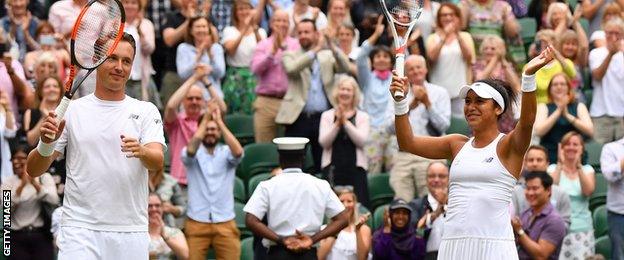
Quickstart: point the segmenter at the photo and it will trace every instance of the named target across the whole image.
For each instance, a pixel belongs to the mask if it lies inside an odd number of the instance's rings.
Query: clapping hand
[[[371,213],[369,212],[366,213],[362,215],[360,215],[358,221],[356,222],[355,229],[358,230],[367,222],[370,217]]]
[[[514,232],[518,232],[518,230],[522,229],[522,224],[520,219],[517,216],[513,216],[515,217],[512,217],[511,222]]]

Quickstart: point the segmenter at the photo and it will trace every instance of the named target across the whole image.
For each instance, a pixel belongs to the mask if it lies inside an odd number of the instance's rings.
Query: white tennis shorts
[[[148,250],[149,244],[149,236],[148,232],[112,232],[92,230],[84,228],[61,226],[57,238],[57,246],[59,247],[58,260],[69,260],[82,259],[86,260],[113,259],[149,259],[149,254]]]

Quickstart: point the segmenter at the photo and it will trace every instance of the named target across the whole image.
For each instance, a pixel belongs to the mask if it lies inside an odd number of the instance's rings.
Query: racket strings
[[[401,26],[408,27],[409,25],[417,20],[420,14],[420,10],[422,5],[421,0],[386,0],[385,3],[388,10],[392,16],[395,23]]]
[[[83,68],[91,68],[100,64],[108,55],[114,45],[123,32],[120,29],[122,25],[122,11],[117,3],[113,0],[98,0],[89,7],[81,18],[76,33],[74,44],[74,52],[76,60]]]

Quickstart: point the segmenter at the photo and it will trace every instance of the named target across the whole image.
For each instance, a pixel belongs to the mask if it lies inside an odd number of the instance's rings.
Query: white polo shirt
[[[294,235],[296,230],[311,236],[319,231],[323,222],[324,216],[331,218],[342,212],[345,208],[326,180],[319,179],[296,168],[284,169],[282,173],[268,180],[261,182],[256,189],[243,210],[261,219],[268,214],[268,227],[279,236],[289,236]],[[264,247],[268,247],[272,242],[263,238]]]
[[[593,96],[590,111],[591,117],[609,116],[614,117],[620,117],[624,116],[624,89],[622,85],[624,81],[624,52],[620,51],[613,56],[610,62],[606,72],[601,80],[592,79],[593,91]],[[608,54],[608,50],[605,46],[591,51],[589,55],[589,66],[591,70],[594,70],[600,66],[606,58]]]

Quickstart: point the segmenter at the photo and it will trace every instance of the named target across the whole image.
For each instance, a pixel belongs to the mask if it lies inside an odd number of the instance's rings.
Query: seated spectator
[[[57,64],[56,72],[58,77],[64,81],[66,72],[65,68],[69,67],[70,63],[70,55],[64,40],[61,35],[54,32],[54,29],[51,24],[46,21],[40,22],[34,37],[38,42],[39,48],[29,52],[25,56],[23,64],[24,66],[27,78],[30,79],[32,84],[36,85],[37,76],[43,76],[37,72],[38,63],[45,53],[52,53],[54,58],[53,62]]]
[[[490,35],[491,36],[486,36],[480,46],[479,55],[476,62],[472,66],[472,71],[475,81],[490,78],[496,78],[507,82],[516,90],[520,90],[520,80],[516,72],[515,67],[512,62],[508,61],[506,57],[507,55],[504,40],[498,36]],[[516,121],[516,117],[513,112],[518,109],[513,109],[502,115],[498,122],[499,132],[508,133],[515,127]]]
[[[583,73],[582,73],[587,66],[588,62],[589,44],[585,35],[582,36],[573,30],[568,29],[559,35],[559,44],[558,49],[564,58],[568,59],[573,61],[576,72],[577,70],[576,77],[571,79],[571,86],[577,99],[585,104],[586,98],[582,92],[584,87],[588,88],[591,86],[584,86],[584,82]]]
[[[13,112],[11,111],[10,100],[6,92],[0,92],[0,171],[1,169],[0,178],[0,183],[6,181],[6,179],[12,177],[14,173],[11,164],[11,151],[9,141],[11,138],[15,137],[17,128],[16,123]]]
[[[288,15],[284,10],[276,10],[270,20],[270,26],[272,33],[270,37],[258,43],[254,52],[250,68],[256,77],[258,82],[255,92],[257,97],[253,104],[254,110],[254,132],[255,142],[260,143],[271,142],[277,135],[278,129],[278,125],[275,120],[282,103],[283,98],[287,91],[288,87],[287,75],[282,61],[283,55],[286,51],[294,51],[300,48],[298,41],[288,35],[288,28],[289,24]]]
[[[517,236],[516,242],[519,246],[519,259],[549,259],[554,260],[559,259],[559,253],[563,239],[566,234],[566,227],[564,221],[554,208],[550,202],[551,188],[553,181],[551,177],[545,172],[530,172],[526,177],[526,186],[525,195],[530,207],[522,212],[520,218],[514,217],[511,222],[514,232]]]
[[[525,155],[523,163],[522,176],[519,181],[519,185],[516,185],[512,194],[513,211],[515,216],[520,217],[523,211],[530,208],[525,196],[525,181],[524,176],[531,172],[546,172],[549,166],[549,162],[546,148],[538,145],[531,145],[528,149]],[[551,191],[550,202],[564,221],[567,229],[570,225],[571,204],[569,195],[556,184],[551,186]]]
[[[465,100],[459,97],[459,88],[462,86],[472,82],[472,71],[470,65],[474,62],[475,56],[475,47],[472,36],[467,32],[461,31],[461,20],[462,14],[459,8],[451,3],[443,3],[438,11],[436,24],[437,26],[436,31],[427,38],[425,48],[427,51],[426,55],[431,65],[431,71],[429,78],[431,83],[444,87],[448,92],[451,99],[451,106],[452,116],[457,117],[464,117],[463,110]],[[453,72],[453,77],[449,77],[449,72]]]
[[[570,196],[571,206],[571,223],[561,249],[560,259],[583,259],[594,254],[594,239],[592,215],[589,209],[589,196],[593,193],[595,186],[594,169],[589,165],[583,165],[581,160],[584,149],[584,143],[581,135],[573,131],[564,135],[559,145],[557,163],[549,166],[547,171],[553,178],[554,184],[558,184]]]
[[[549,103],[545,104],[538,104],[534,129],[535,134],[540,138],[540,144],[548,150],[548,157],[549,161],[553,162],[557,160],[557,146],[565,134],[571,131],[576,131],[584,135],[584,139],[593,137],[594,128],[587,107],[582,103],[576,101],[574,91],[571,86],[570,79],[563,73],[555,74],[547,87]]]
[[[179,154],[182,149],[190,140],[197,129],[198,124],[202,111],[206,106],[205,89],[195,84],[197,81],[205,81],[206,76],[209,72],[208,65],[199,65],[195,70],[193,75],[180,86],[173,94],[166,105],[163,118],[165,131],[169,138],[169,145],[171,160],[171,176],[184,188],[186,188],[187,182],[186,171],[180,158]],[[222,112],[225,108],[225,104],[219,96],[214,88],[207,84],[209,93],[214,107],[218,107]],[[182,104],[182,109],[179,111],[180,104]]]
[[[357,77],[357,67],[355,62],[361,50],[357,44],[354,45],[353,42],[355,38],[356,33],[356,29],[350,24],[343,24],[338,27],[336,39],[337,39],[337,44],[341,51],[346,54],[349,58],[349,74],[352,76]]]
[[[544,49],[549,46],[553,46],[552,50],[556,58],[536,72],[536,79],[535,79],[537,87],[536,94],[538,103],[548,103],[548,87],[554,75],[563,72],[570,78],[575,78],[577,73],[577,72],[572,61],[566,58],[554,47],[558,45],[557,36],[553,30],[547,29],[538,31],[535,37],[536,41],[529,49],[529,56],[533,57],[540,53]]]
[[[396,199],[390,205],[389,209],[384,214],[384,223],[382,227],[373,233],[373,247],[372,251],[374,259],[405,260],[410,259],[417,260],[424,259],[425,255],[425,240],[417,235],[415,227],[410,224],[411,214],[413,210],[408,203],[401,199]]]
[[[607,190],[607,201],[609,236],[611,244],[612,259],[624,259],[624,171],[624,138],[607,144],[603,147],[600,159],[601,170],[605,178],[609,184]]]
[[[520,27],[513,13],[512,8],[507,1],[499,0],[461,0],[458,5],[461,10],[461,23],[457,30],[467,30],[473,38],[477,48],[485,37],[489,35],[495,35],[505,39],[512,39],[517,37],[520,31]]]
[[[155,172],[149,171],[149,182],[148,184],[150,192],[157,194],[160,198],[162,203],[162,217],[168,227],[177,227],[176,218],[186,215],[187,198],[177,181],[169,174],[165,174],[162,168],[161,170]]]
[[[562,0],[541,0],[539,1],[531,1],[528,7],[528,11],[527,16],[528,17],[534,18],[537,24],[537,29],[540,30],[545,28],[547,23],[548,19],[546,19],[549,6],[553,3],[558,2],[566,2]]]
[[[7,15],[0,20],[1,25],[5,32],[9,32],[10,37],[17,42],[19,50],[19,56],[18,60],[23,61],[27,52],[38,48],[37,40],[34,36],[38,27],[39,21],[38,17],[33,17],[31,13],[27,8],[30,0],[6,0],[7,8]]]
[[[418,220],[417,227],[425,229],[426,249],[425,259],[437,259],[438,252],[441,242],[447,204],[448,196],[449,169],[445,163],[436,161],[430,163],[427,169],[427,187],[430,192],[421,198],[414,199],[410,204],[414,210],[412,214],[412,222]]]
[[[29,109],[24,112],[23,123],[21,131],[30,146],[36,146],[40,138],[40,126],[43,122],[43,119],[47,116],[50,111],[54,111],[62,99],[64,92],[63,85],[59,78],[52,74],[51,75],[41,79],[41,81],[37,84],[35,92],[37,109]]]
[[[18,109],[26,109],[32,106],[34,101],[34,91],[27,84],[23,68],[19,61],[12,58],[11,55],[5,55],[5,53],[1,53],[2,56],[0,62],[0,92],[5,92],[10,101],[11,108],[10,110],[14,113],[14,117],[18,119]],[[0,27],[0,45],[6,46],[8,40],[10,39]]]
[[[291,36],[296,36],[297,32],[296,28],[298,23],[306,19],[309,19],[313,21],[317,30],[321,31],[325,29],[328,24],[328,20],[326,15],[318,8],[310,5],[308,0],[291,0],[295,3],[285,10],[288,14],[290,23],[289,31]]]
[[[47,203],[53,205],[57,205],[59,201],[54,181],[49,173],[45,173],[39,177],[33,179],[26,171],[26,164],[27,156],[30,151],[28,144],[17,144],[11,152],[14,175],[2,180],[2,190],[11,192],[10,246],[10,259],[54,259],[54,255],[52,241],[52,237],[49,229],[44,228],[44,215],[42,203]]]
[[[317,253],[319,260],[345,260],[368,259],[370,255],[371,242],[371,229],[367,226],[366,222],[370,216],[370,212],[364,215],[359,215],[358,202],[357,197],[352,189],[345,188],[339,189],[336,187],[336,192],[338,197],[349,213],[349,225],[343,229],[334,237],[331,236],[321,241]]]
[[[339,35],[339,29],[344,25],[349,25],[353,27],[353,22],[348,11],[349,11],[349,4],[350,4],[348,0],[329,0],[328,5],[328,9],[327,13],[328,23],[326,28],[322,30],[324,34],[328,35],[330,39],[337,39]],[[351,43],[353,47],[357,47],[359,40],[359,31],[356,29],[354,29],[354,36]],[[348,51],[344,53],[349,54]]]
[[[177,71],[182,80],[185,80],[192,76],[194,70],[200,64],[208,65],[208,71],[207,75],[208,81],[217,91],[220,97],[224,97],[221,88],[221,79],[225,74],[225,69],[224,52],[222,46],[216,41],[214,41],[214,33],[211,29],[213,26],[206,17],[201,16],[194,17],[189,20],[188,26],[185,37],[185,42],[181,43],[177,48],[176,59],[176,63]]]
[[[406,58],[405,65],[405,73],[410,85],[410,91],[406,94],[410,104],[408,117],[412,127],[411,129],[414,135],[423,136],[440,136],[444,134],[450,125],[451,111],[450,99],[447,92],[443,87],[430,83],[426,81],[427,71],[426,61],[423,56],[417,55],[411,55]],[[389,183],[395,193],[395,198],[400,198],[408,201],[425,196],[428,192],[427,185],[427,170],[430,164],[433,160],[415,155],[408,152],[399,151],[394,158],[394,165],[391,169]],[[388,131],[393,137],[395,133],[394,117],[388,118],[393,121],[389,123]],[[417,221],[419,217],[412,220]],[[393,113],[389,111],[386,113]]]
[[[396,139],[387,130],[385,126],[387,122],[385,115],[391,103],[391,98],[384,87],[389,85],[391,81],[391,71],[394,65],[394,55],[390,48],[382,45],[375,47],[375,45],[384,32],[383,17],[379,16],[374,33],[362,44],[361,49],[356,61],[358,73],[358,80],[363,96],[363,111],[373,116],[370,121],[371,131],[365,149],[369,164],[368,172],[372,174],[381,173],[385,167],[386,172],[392,168],[393,157],[396,153]]]
[[[163,222],[163,210],[164,204],[157,193],[150,193],[148,204],[148,229],[150,238],[149,247],[149,251],[150,259],[171,259],[174,255],[177,259],[186,260],[189,256],[189,248],[185,237],[181,230],[177,228],[169,226]]]
[[[264,29],[259,28],[258,24],[256,11],[248,0],[235,0],[232,9],[232,26],[226,27],[223,31],[222,43],[226,52],[226,60],[227,66],[226,75],[223,84],[224,99],[228,107],[228,113],[238,113],[251,114],[253,111],[252,105],[256,96],[254,92],[256,85],[256,78],[250,69],[250,67],[255,50],[258,43],[268,36]]]
[[[220,258],[227,259],[240,259],[240,233],[236,225],[234,207],[234,185],[235,171],[243,155],[243,148],[222,120],[219,109],[214,109],[211,114],[206,113],[202,118],[197,130],[186,147],[182,149],[180,156],[187,170],[188,184],[188,200],[187,219],[185,225],[185,231],[189,246],[191,259],[205,259],[208,251],[211,246]],[[223,136],[226,145],[218,144],[218,140]]]
[[[357,109],[360,99],[359,87],[356,81],[350,77],[346,77],[339,80],[331,98],[336,106],[322,113],[321,117],[318,142],[323,148],[321,168],[325,179],[333,186],[338,185],[349,185],[354,187],[354,192],[365,207],[370,207],[366,171],[368,167],[367,160],[364,151],[364,146],[369,134],[370,128],[369,115],[365,112]]]
[[[154,70],[151,59],[151,55],[155,50],[156,46],[155,44],[154,25],[150,20],[143,18],[144,6],[144,1],[140,0],[123,0],[123,5],[126,17],[126,22],[124,30],[128,34],[132,35],[136,43],[135,57],[133,61],[131,73],[126,85],[126,95],[140,100],[152,102],[160,111],[163,107],[156,85],[152,78]]]
[[[613,19],[605,23],[604,28],[606,36],[606,46],[594,49],[590,52],[589,59],[589,65],[592,77],[593,97],[590,109],[590,115],[595,126],[596,132],[594,138],[597,142],[604,143],[610,142],[624,137],[624,127],[622,127],[622,123],[624,115],[624,96],[624,88],[621,87],[624,80],[624,44],[621,43],[624,38],[624,20],[620,19]]]

